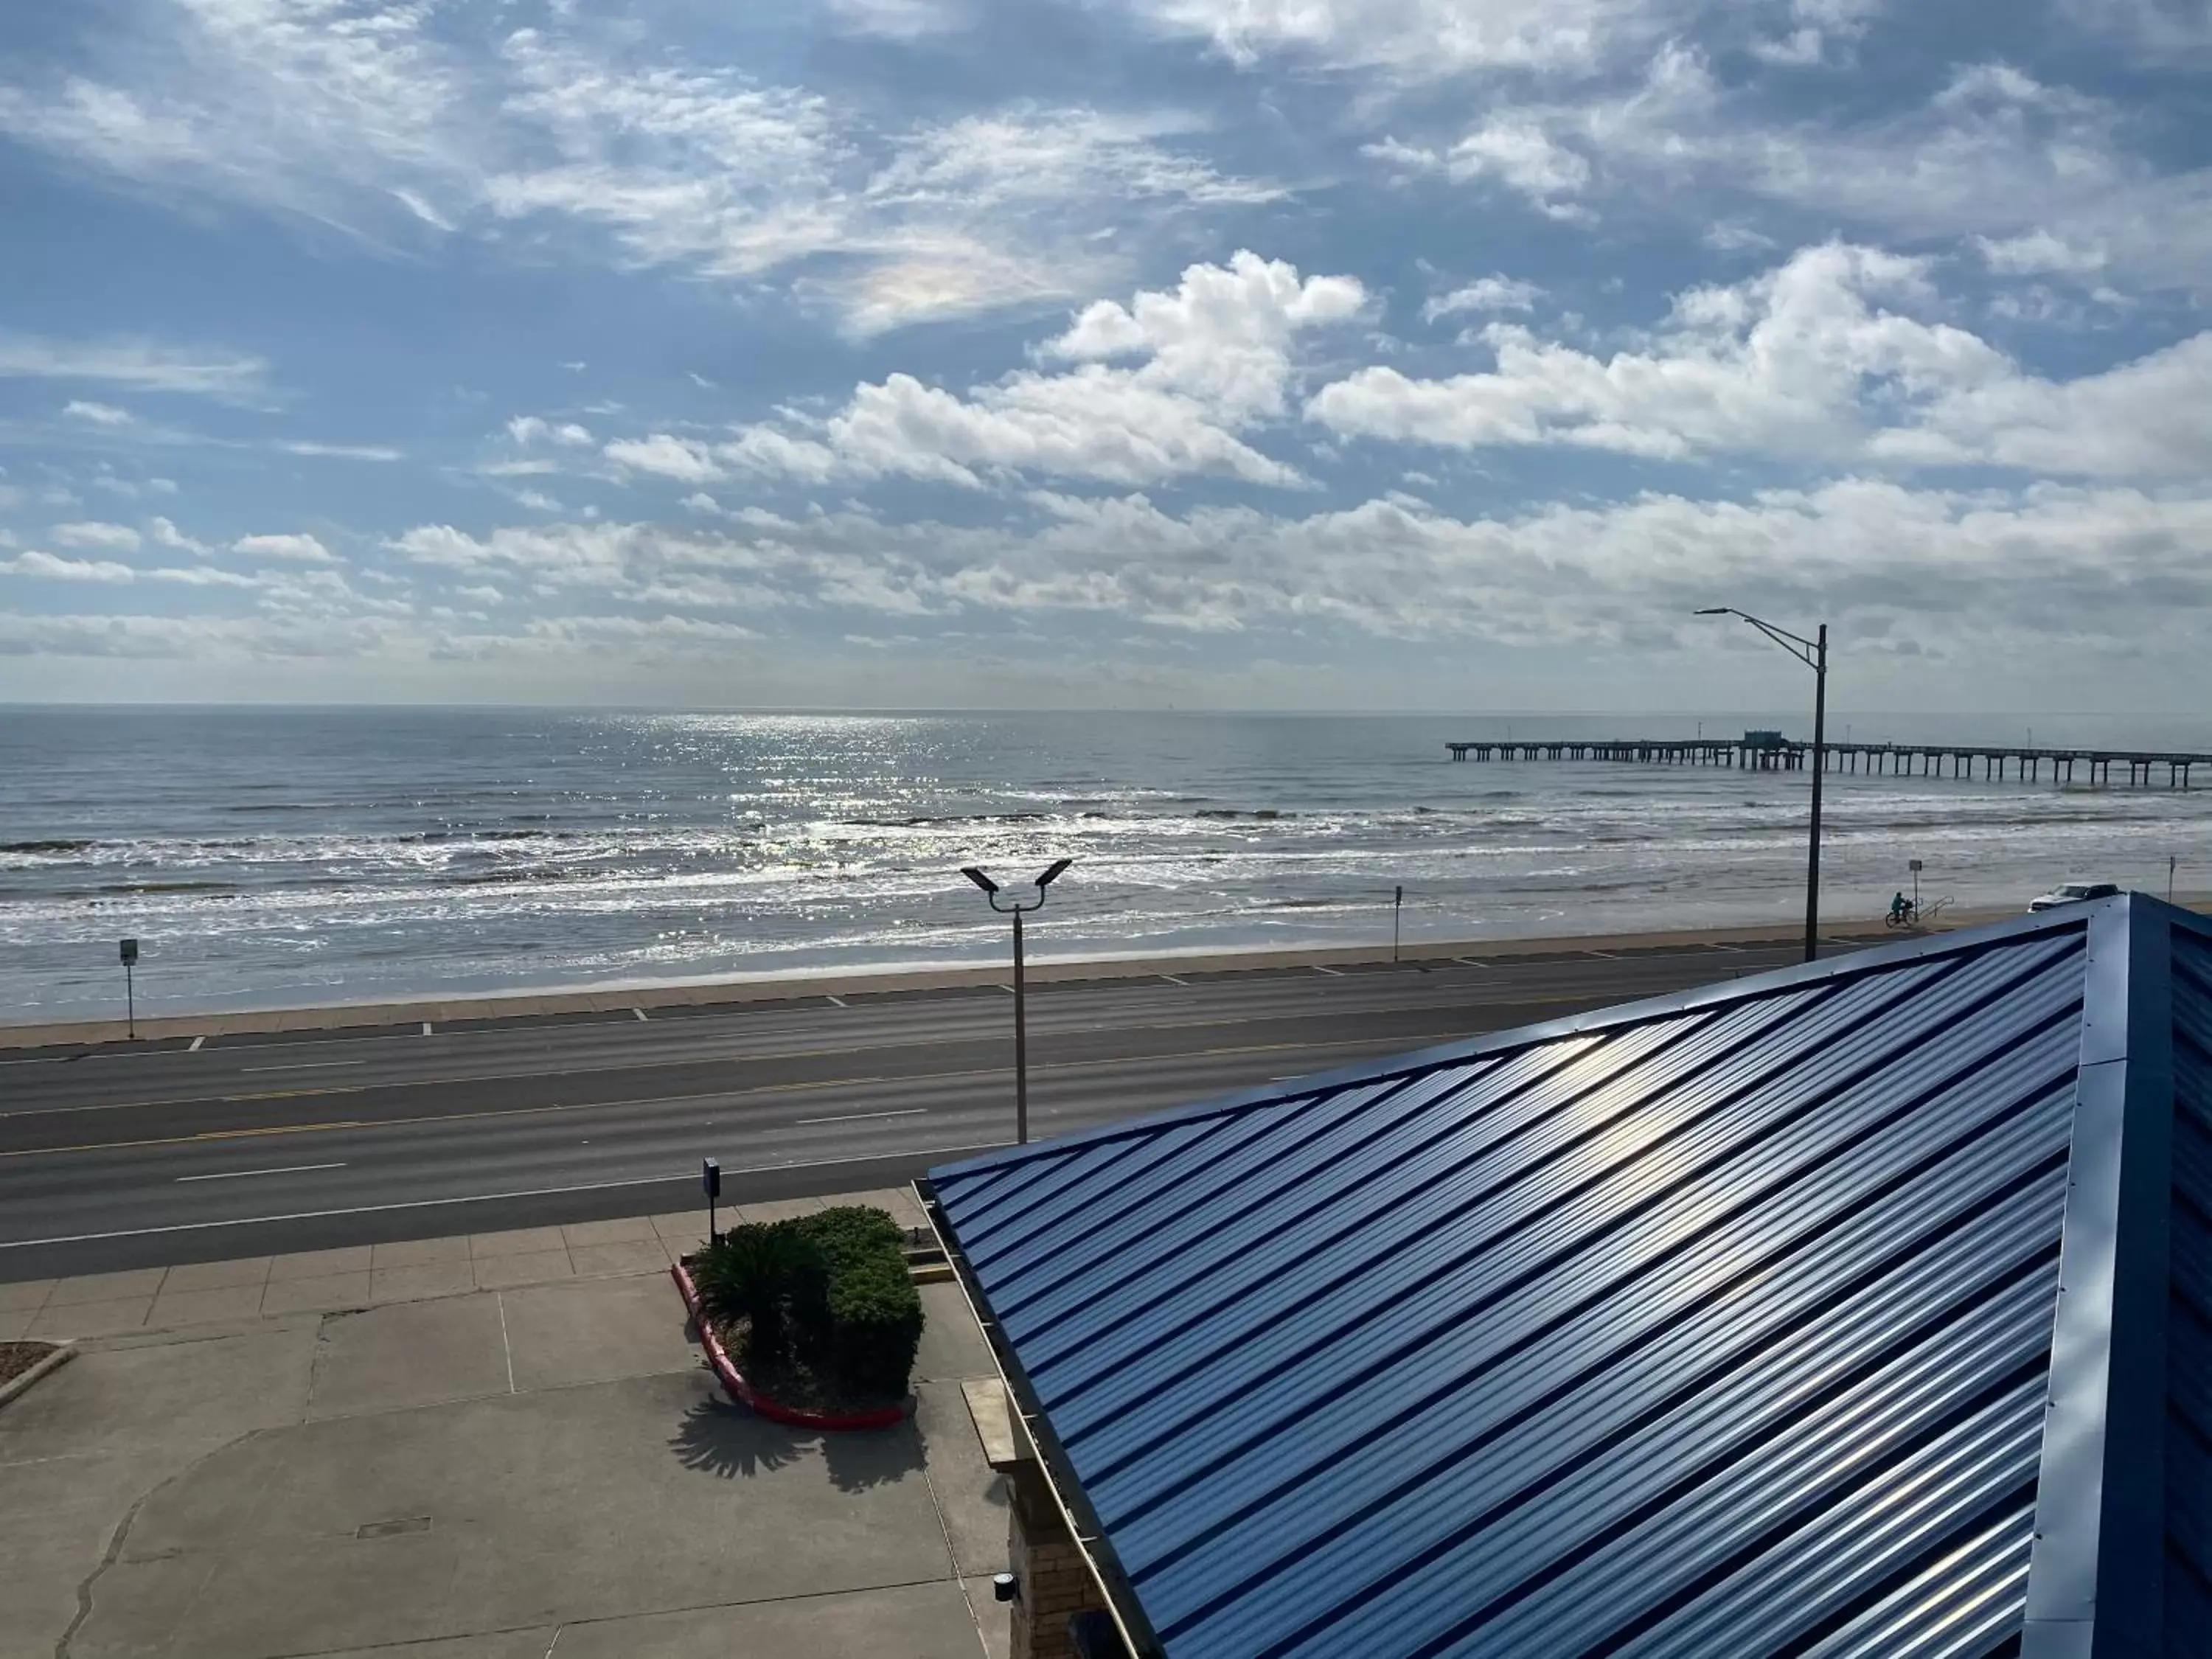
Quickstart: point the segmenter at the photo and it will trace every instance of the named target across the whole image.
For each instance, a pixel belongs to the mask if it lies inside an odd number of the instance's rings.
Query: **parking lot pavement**
[[[988,1361],[956,1291],[927,1285],[930,1331],[917,1372],[915,1418],[886,1432],[836,1435],[787,1430],[726,1403],[700,1363],[664,1270],[416,1297],[363,1307],[227,1316],[85,1340],[77,1358],[0,1412],[0,1659],[100,1659],[153,1651],[189,1659],[404,1652],[411,1659],[541,1659],[556,1638],[562,1659],[640,1654],[894,1655],[907,1659],[975,1659],[1005,1651],[1006,1616],[990,1599],[987,1576],[1006,1565],[1004,1501],[961,1401],[960,1378]],[[525,1239],[514,1248],[389,1266],[393,1273],[549,1253],[556,1246]],[[600,1244],[563,1241],[570,1257]]]

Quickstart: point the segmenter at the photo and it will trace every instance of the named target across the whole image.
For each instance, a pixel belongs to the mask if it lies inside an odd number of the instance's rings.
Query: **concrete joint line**
[[[77,1610],[55,1646],[55,1659],[71,1659],[73,1644],[92,1611],[97,1582],[117,1564],[136,1522],[146,1505],[171,1487],[196,1474],[206,1462],[269,1431],[255,1429],[211,1448],[148,1490],[134,1501],[114,1530],[100,1561],[76,1587]]]
[[[516,1391],[510,1340],[504,1310],[504,1291],[495,1292],[501,1328],[508,1392],[513,1395]]]

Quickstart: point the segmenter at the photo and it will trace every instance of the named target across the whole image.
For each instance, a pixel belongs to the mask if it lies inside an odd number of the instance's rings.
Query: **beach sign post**
[[[138,945],[136,938],[125,938],[119,942],[119,956],[126,977],[126,1040],[135,1041],[135,987],[133,981],[133,971],[138,957]]]
[[[1909,869],[1913,878],[1913,903],[1915,917],[1918,916],[1920,903],[1920,884],[1919,878],[1923,867],[1923,860],[1916,858],[1909,860]]]
[[[1393,963],[1397,964],[1400,956],[1400,922],[1403,897],[1403,884],[1395,884],[1394,895],[1393,936]]]

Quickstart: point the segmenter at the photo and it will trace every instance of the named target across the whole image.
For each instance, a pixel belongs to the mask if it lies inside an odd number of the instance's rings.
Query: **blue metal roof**
[[[2212,1630],[2212,938],[2177,928],[2173,940],[2172,988],[2175,1097],[2166,1362],[2165,1611],[2167,1655],[2198,1652]]]
[[[2069,1190],[2089,1027],[2125,1055],[2130,1003],[2150,981],[2092,965],[2181,913],[2130,897],[1424,1053],[946,1167],[929,1178],[934,1211],[1048,1465],[1137,1647],[1172,1656],[1626,1655],[1977,1656],[2012,1650],[2028,1631],[2030,1568],[2106,1589],[2118,1556],[2037,1517],[2054,1457],[2051,1383],[2061,1267],[2096,1244]],[[2174,1306],[2170,1446],[2212,1460],[2212,935],[2172,925]],[[2168,1579],[2212,1605],[2212,1486],[2174,1478],[2163,1486]],[[2077,1319],[2061,1352],[2097,1363],[2095,1321]],[[2130,1179],[2141,1170],[2160,1145],[2134,1136]],[[2085,1628],[2063,1595],[2049,1627]]]

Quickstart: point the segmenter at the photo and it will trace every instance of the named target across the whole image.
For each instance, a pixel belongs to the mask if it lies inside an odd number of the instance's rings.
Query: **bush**
[[[904,1233],[886,1212],[848,1206],[767,1225],[754,1224],[732,1229],[699,1254],[692,1272],[703,1312],[717,1324],[748,1320],[750,1352],[778,1359],[787,1352],[860,1392],[896,1396],[907,1392],[923,1325],[923,1310],[906,1264]]]
[[[901,1253],[887,1261],[879,1256],[831,1276],[828,1300],[830,1355],[836,1373],[854,1387],[888,1395],[902,1395],[907,1391],[923,1326],[923,1307]]]
[[[752,1342],[774,1348],[781,1343],[799,1304],[820,1297],[817,1287],[825,1276],[820,1252],[807,1235],[787,1224],[748,1224],[731,1229],[700,1253],[692,1273],[702,1309],[712,1321],[724,1325],[742,1318],[750,1322]]]

